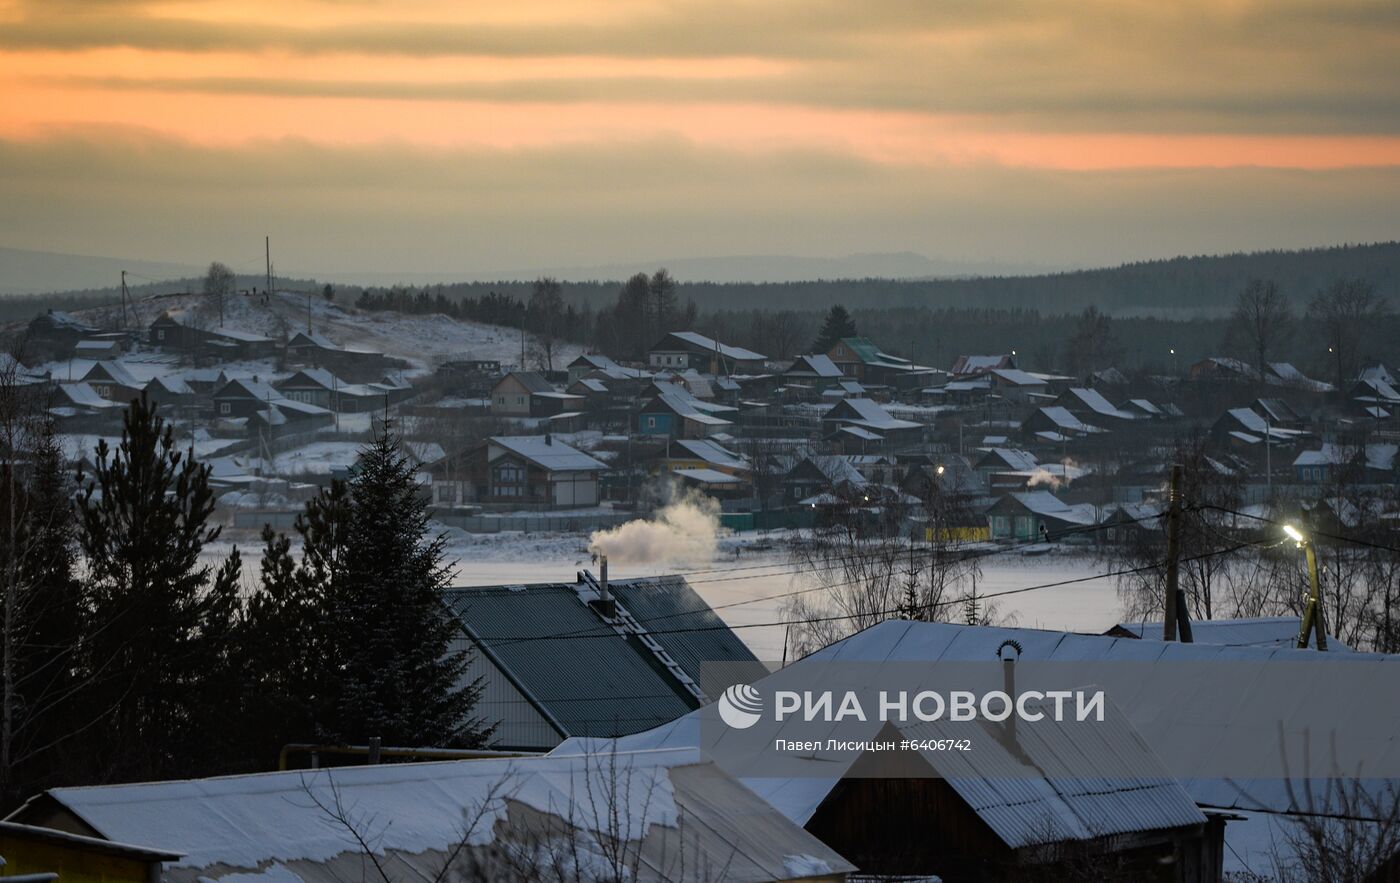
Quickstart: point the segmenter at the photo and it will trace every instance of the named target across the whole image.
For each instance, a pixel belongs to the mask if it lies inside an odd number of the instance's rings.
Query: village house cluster
[[[101,330],[65,313],[48,311],[30,322],[24,363],[13,369],[16,380],[51,392],[51,413],[77,460],[91,455],[91,441],[119,434],[123,406],[142,394],[153,400],[212,469],[224,510],[243,511],[247,522],[293,511],[317,485],[351,470],[357,445],[383,419],[397,420],[439,517],[468,530],[497,530],[526,514],[544,529],[604,527],[679,489],[693,489],[719,501],[724,525],[735,530],[809,526],[831,513],[901,510],[917,530],[921,504],[934,492],[958,500],[958,526],[967,540],[1111,542],[1120,532],[1083,530],[1118,520],[1131,524],[1163,499],[1167,440],[1198,434],[1210,468],[1244,487],[1247,504],[1290,499],[1303,508],[1339,508],[1322,490],[1342,469],[1378,486],[1396,479],[1400,385],[1383,365],[1372,365],[1340,392],[1281,361],[1259,368],[1230,357],[1207,357],[1177,375],[1146,376],[1107,366],[1082,377],[1023,366],[1016,352],[959,355],[947,368],[918,365],[861,336],[839,339],[828,350],[782,361],[687,330],[663,334],[635,364],[586,351],[551,372],[464,352],[424,372],[393,356],[338,344],[309,323],[279,339],[162,314],[143,329]]]

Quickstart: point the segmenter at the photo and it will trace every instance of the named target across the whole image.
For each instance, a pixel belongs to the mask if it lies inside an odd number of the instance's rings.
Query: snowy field
[[[389,311],[361,311],[347,304],[326,302],[320,295],[277,293],[264,302],[262,296],[234,295],[226,300],[222,327],[278,339],[305,329],[308,323],[339,346],[380,352],[406,361],[412,366],[406,373],[413,375],[428,373],[440,362],[455,359],[496,359],[507,365],[520,362],[521,338],[519,329],[456,320],[442,315],[412,315]],[[139,303],[142,323],[148,323],[164,311],[183,321],[197,320],[205,327],[219,327],[219,319],[207,300],[195,294],[146,298]],[[144,382],[162,371],[161,355],[143,354],[125,357],[122,361],[141,365],[132,371]],[[56,377],[81,377],[92,363],[83,359],[49,365]],[[583,351],[577,344],[560,344],[555,355],[555,368],[561,368]],[[91,321],[100,320],[101,309],[74,312],[76,316]],[[249,363],[246,374],[269,373],[270,364]],[[246,373],[233,366],[223,366],[235,375]],[[526,335],[527,354],[533,347],[533,339]]]
[[[643,565],[610,564],[610,576],[615,579],[674,573],[684,574],[693,587],[741,637],[761,660],[782,660],[785,628],[771,624],[783,619],[784,596],[810,586],[793,573],[778,536],[745,535],[722,538],[712,560]],[[448,529],[448,559],[453,562],[455,586],[480,586],[573,581],[579,569],[598,570],[587,549],[588,535],[526,534],[522,533],[474,534]],[[1074,584],[1023,592],[996,599],[998,614],[1023,627],[1102,632],[1120,619],[1120,606],[1112,580],[1100,578]],[[1103,569],[1091,559],[1073,555],[1018,556],[998,555],[984,559],[977,590],[980,596],[1091,576]],[[237,542],[244,557],[246,579],[256,571],[259,542],[250,531],[226,536],[210,554],[225,555],[231,542]],[[770,549],[754,550],[754,544],[771,545]]]

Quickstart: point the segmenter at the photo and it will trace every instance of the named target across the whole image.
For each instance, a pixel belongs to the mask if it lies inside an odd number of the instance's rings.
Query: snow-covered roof
[[[1067,409],[1061,406],[1049,406],[1038,409],[1038,413],[1042,414],[1061,430],[1067,430],[1078,433],[1089,433],[1102,432],[1100,428],[1084,423]]]
[[[95,362],[82,379],[89,382],[100,377],[104,371],[110,380],[122,386],[137,389],[144,385],[130,372],[124,363],[114,360]]]
[[[894,418],[878,403],[868,398],[847,398],[833,407],[822,419],[835,420],[853,424],[877,431],[883,431],[920,428],[920,424],[910,421]],[[846,411],[854,412],[854,417],[844,416]]]
[[[1193,642],[1228,646],[1292,648],[1296,646],[1301,628],[1299,617],[1258,617],[1250,618],[1206,620],[1192,620],[1191,625]],[[1159,621],[1121,622],[1110,630],[1110,634],[1126,634],[1143,640],[1162,641],[1164,632],[1163,623]],[[1327,643],[1329,651],[1348,651],[1352,649],[1329,634]],[[1309,631],[1309,646],[1315,645],[1315,636]]]
[[[262,335],[237,329],[226,328],[208,329],[209,334],[216,337],[234,341],[252,343],[271,343],[272,339]]]
[[[986,454],[978,464],[979,468],[985,465],[992,465],[989,460],[998,459],[1008,468],[1014,470],[1034,470],[1038,464],[1036,457],[1029,452],[1019,449],[1000,447],[995,447]]]
[[[839,378],[843,373],[826,354],[799,355],[790,368],[785,373],[793,375],[806,376],[812,376],[820,378]]]
[[[215,393],[215,397],[224,397],[229,395],[242,393],[246,397],[266,401],[279,401],[284,398],[281,392],[275,389],[268,382],[249,378],[232,378]]]
[[[1282,647],[1239,647],[1220,644],[1167,642],[1034,629],[919,622],[891,619],[855,634],[789,666],[820,666],[830,662],[918,664],[929,673],[930,689],[939,689],[939,663],[995,660],[1002,641],[1015,640],[1021,649],[1020,661],[1101,662],[1108,678],[1120,662],[1151,663],[1155,662],[1264,664],[1314,661],[1313,671],[1299,666],[1300,686],[1314,690],[1345,678],[1345,671],[1329,667],[1360,661],[1400,664],[1400,656],[1348,653],[1325,654]],[[1165,665],[1154,668],[1154,681],[1109,691],[1110,703],[1116,703],[1150,749],[1160,757],[1182,759],[1214,747],[1227,731],[1258,733],[1261,740],[1279,739],[1271,716],[1283,715],[1284,736],[1302,742],[1304,722],[1290,727],[1286,712],[1256,707],[1245,694],[1222,702],[1216,685],[1203,678],[1183,678],[1178,666]],[[1284,813],[1297,806],[1282,779],[1239,781],[1215,778],[1187,778],[1180,783],[1196,804],[1227,810],[1267,810]],[[799,824],[805,824],[839,780],[840,768],[825,776],[815,771],[836,766],[823,758],[814,758],[812,777],[744,777],[742,782]],[[619,740],[570,740],[555,750],[569,752],[615,744],[622,750],[700,745],[702,715],[713,714],[703,709],[666,725]],[[1142,826],[1151,824],[1151,794],[1104,795],[1105,806]],[[1170,781],[1170,759],[1166,771],[1154,764],[1143,768],[1144,778]],[[1389,737],[1389,749],[1378,745],[1377,751],[1392,750],[1400,741],[1400,732]],[[1102,757],[1112,757],[1112,747],[1104,744]],[[1115,780],[1094,782],[1115,789]],[[1139,678],[1143,669],[1133,668],[1131,677]],[[1182,712],[1200,708],[1206,716]],[[964,755],[975,762],[977,751]],[[1232,825],[1225,826],[1228,842]]]
[[[688,468],[684,469],[673,469],[672,473],[683,478],[706,484],[742,484],[744,480],[732,475],[714,469],[702,468]]]
[[[189,395],[193,393],[192,389],[184,378],[177,376],[163,375],[154,378],[146,384],[146,389],[157,387],[173,395]]]
[[[1307,377],[1298,369],[1289,362],[1275,362],[1268,365],[1269,369],[1278,380],[1279,384],[1315,392],[1331,392],[1334,388],[1332,384]]]
[[[1140,398],[1128,399],[1129,404],[1134,406],[1148,414],[1155,415],[1163,415],[1163,410],[1149,400]]]
[[[848,457],[837,455],[828,455],[812,454],[802,458],[793,464],[794,469],[803,462],[810,462],[833,486],[843,483],[849,483],[856,486],[862,486],[867,483],[867,479],[852,462]]]
[[[1058,520],[1087,526],[1097,523],[1097,514],[1092,504],[1068,504],[1047,491],[1036,490],[1016,493],[1009,495],[1019,502],[1028,510],[1037,515]]]
[[[1378,363],[1361,370],[1358,375],[1358,380],[1378,380],[1393,386],[1397,381],[1395,377],[1384,364]]]
[[[851,425],[845,425],[836,430],[836,433],[854,438],[861,441],[870,442],[874,442],[883,441],[883,436],[875,432],[861,426]]]
[[[1326,442],[1319,449],[1300,452],[1293,462],[1293,466],[1333,466],[1344,465],[1362,459],[1363,453],[1359,447],[1339,445],[1331,442]],[[1389,443],[1370,443],[1364,447],[1364,460],[1367,468],[1387,472],[1394,471],[1396,456],[1400,446]]]
[[[1025,371],[1013,368],[992,368],[989,373],[1007,383],[1014,386],[1046,386],[1046,381],[1042,378]]]
[[[349,386],[346,382],[340,379],[327,369],[316,367],[302,368],[290,377],[276,384],[280,388],[301,385],[296,382],[298,377],[303,377],[312,384],[328,390],[339,389]]]
[[[667,338],[673,338],[710,353],[718,352],[722,357],[737,361],[764,361],[767,357],[762,354],[741,347],[737,347],[724,344],[704,335],[691,331],[678,331],[668,333]],[[667,341],[663,340],[655,349],[659,351],[665,350]]]
[[[608,393],[607,387],[603,380],[598,378],[582,378],[578,381],[585,389],[595,393]]]
[[[748,469],[750,465],[747,459],[709,439],[677,439],[672,442],[672,456],[678,456],[674,448],[679,448],[684,453],[714,465],[743,470]]]
[[[1302,431],[1277,427],[1271,424],[1262,416],[1250,408],[1235,408],[1227,410],[1227,414],[1234,419],[1250,433],[1262,437],[1267,436],[1276,440],[1293,440],[1302,435]]]
[[[121,403],[102,398],[87,382],[59,384],[59,390],[64,397],[74,405],[88,408],[101,409],[121,407]]]
[[[1400,394],[1390,382],[1376,377],[1362,378],[1358,383],[1371,391],[1376,399],[1387,402],[1400,402]]]
[[[997,355],[961,355],[956,359],[952,368],[952,374],[957,375],[981,374],[1000,367],[1014,365],[1014,358],[1008,354],[999,354]]]
[[[522,385],[531,394],[550,392],[554,391],[554,387],[540,374],[536,372],[515,371],[508,374],[495,384],[499,386],[512,378]]]
[[[339,348],[332,341],[319,331],[303,331],[296,332],[288,342],[288,346],[294,346],[308,343],[321,349],[334,350]]]
[[[854,868],[827,846],[772,809],[692,748],[592,755],[557,752],[550,756],[357,766],[142,784],[53,789],[48,795],[107,839],[153,843],[185,855],[165,865],[164,878],[182,883],[225,878],[243,883],[311,883],[341,878],[336,862],[358,868],[366,855],[355,834],[371,839],[375,853],[430,880],[440,873],[443,860],[459,845],[483,846],[518,835],[528,845],[530,816],[520,817],[520,807],[561,819],[579,832],[575,841],[555,845],[555,860],[606,870],[611,839],[648,842],[639,880],[672,879],[689,883],[706,879],[704,868],[724,867],[725,878],[750,883],[795,879],[814,866],[844,874]],[[657,856],[666,854],[654,836],[685,843],[686,863],[672,855],[655,868]],[[351,827],[335,822],[325,807],[350,807]],[[791,860],[800,856],[813,861],[799,868]]]
[[[586,471],[605,470],[607,465],[549,435],[531,436],[495,436],[490,439],[490,443],[513,453],[549,471]]]
[[[1072,388],[1065,391],[1064,395],[1078,401],[1085,407],[1097,414],[1118,419],[1129,420],[1136,419],[1136,414],[1117,408],[1096,390],[1088,388]]]

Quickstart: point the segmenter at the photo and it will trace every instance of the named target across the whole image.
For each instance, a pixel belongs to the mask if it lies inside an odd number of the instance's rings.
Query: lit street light
[[[1326,629],[1319,586],[1318,567],[1314,547],[1307,537],[1293,524],[1284,524],[1283,532],[1300,548],[1304,550],[1308,569],[1309,581],[1309,593],[1303,616],[1297,645],[1299,649],[1307,649],[1310,631],[1316,631],[1316,646],[1319,651],[1326,651]]]

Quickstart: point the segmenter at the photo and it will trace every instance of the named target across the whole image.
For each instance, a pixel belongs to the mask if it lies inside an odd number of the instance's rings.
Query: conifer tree
[[[143,395],[126,410],[121,443],[114,450],[100,441],[91,477],[79,473],[78,540],[88,565],[85,606],[91,617],[84,631],[91,681],[86,701],[107,718],[87,743],[101,779],[150,778],[186,774],[201,730],[194,710],[203,707],[209,674],[223,669],[229,618],[236,605],[237,563],[225,564],[211,584],[211,567],[199,559],[204,546],[218,538],[221,529],[208,523],[214,507],[208,468],[177,449],[173,432]]]
[[[82,766],[69,737],[84,722],[76,694],[81,685],[78,650],[82,620],[80,586],[74,574],[75,542],[69,478],[51,424],[45,421],[28,444],[30,467],[26,476],[9,467],[4,470],[0,503],[7,526],[14,517],[14,532],[6,531],[0,546],[0,562],[15,581],[5,650],[13,655],[10,667],[10,694],[11,714],[6,755],[9,786],[30,788],[62,783],[62,773]]]
[[[330,622],[334,629],[328,655],[341,665],[337,706],[338,734],[349,741],[378,736],[388,743],[428,745],[477,745],[489,735],[489,728],[469,716],[481,692],[478,682],[463,683],[468,661],[467,653],[451,647],[458,628],[448,615],[441,598],[451,574],[444,562],[443,536],[430,536],[427,507],[397,438],[387,426],[360,455],[356,474],[349,483],[349,518],[341,553],[340,584],[329,594]]]
[[[829,310],[811,350],[812,354],[825,354],[840,340],[844,338],[855,337],[858,333],[854,322],[845,308],[840,304],[835,304]]]

